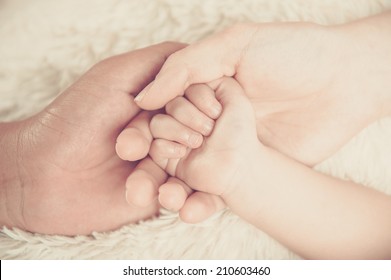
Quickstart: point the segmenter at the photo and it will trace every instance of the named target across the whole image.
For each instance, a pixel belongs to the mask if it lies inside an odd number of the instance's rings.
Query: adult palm
[[[365,59],[360,56],[363,50],[356,47],[356,41],[341,27],[326,27],[305,23],[280,23],[276,24],[244,24],[235,26],[177,52],[169,57],[154,81],[145,88],[136,99],[140,107],[147,109],[155,109],[162,106],[176,96],[181,95],[190,84],[207,83],[225,76],[235,77],[242,87],[250,100],[256,112],[258,137],[265,144],[295,159],[308,165],[316,164],[333,154],[352,137],[371,122],[379,117],[374,103],[377,102],[364,82],[363,63]],[[165,88],[164,94],[160,93],[159,88]]]
[[[162,171],[150,160],[146,159],[136,167],[136,162],[123,161],[117,155],[115,149],[117,136],[138,113],[139,109],[134,102],[132,95],[140,91],[155,75],[168,55],[184,46],[174,43],[165,43],[114,57],[97,64],[74,84],[62,93],[56,100],[40,113],[17,124],[8,124],[10,131],[8,138],[15,143],[16,156],[13,170],[10,166],[10,173],[15,174],[12,186],[6,188],[6,206],[8,218],[4,224],[8,226],[16,226],[33,232],[72,235],[111,230],[128,223],[151,217],[159,210],[157,200],[147,207],[142,208],[130,205],[125,200],[125,183],[129,175],[135,168],[159,186],[166,180],[166,174]]]

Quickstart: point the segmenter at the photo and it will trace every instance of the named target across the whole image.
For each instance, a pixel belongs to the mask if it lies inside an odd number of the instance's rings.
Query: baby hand
[[[222,109],[220,104],[215,97],[214,91],[206,85],[198,85],[188,89],[185,93],[185,97],[179,97],[168,103],[165,108],[166,114],[160,114],[155,116],[152,120],[150,126],[150,130],[155,140],[151,146],[150,155],[158,165],[171,175],[175,176],[176,170],[176,163],[193,149],[200,147],[203,141],[203,136],[209,136],[214,126],[214,121],[220,114]],[[199,192],[195,192],[183,182],[175,177],[171,177],[167,182],[159,188],[159,201],[162,206],[173,211],[178,211],[182,220],[189,223],[196,223],[204,220],[219,210],[225,208],[225,205],[220,197],[207,193]]]
[[[257,138],[254,112],[252,107],[239,85],[233,78],[223,78],[210,84],[210,87],[206,85],[194,85],[186,92],[188,100],[193,100],[199,96],[198,92],[207,92],[210,100],[214,99],[214,89],[216,97],[223,107],[223,112],[216,122],[214,130],[211,135],[205,138],[201,146],[196,149],[188,149],[184,152],[184,147],[174,141],[181,143],[180,138],[173,137],[167,128],[168,120],[164,120],[163,116],[153,118],[151,124],[152,136],[161,138],[153,142],[150,152],[152,159],[162,168],[178,179],[172,179],[160,188],[160,200],[163,206],[167,201],[171,201],[168,193],[172,194],[176,190],[182,189],[182,195],[179,191],[175,192],[178,198],[176,207],[180,207],[184,203],[182,210],[191,205],[207,205],[213,203],[211,207],[203,207],[210,210],[203,213],[210,215],[214,208],[221,208],[222,203],[217,201],[213,196],[206,196],[207,193],[222,197],[236,189],[245,175],[253,155],[261,144]],[[169,117],[172,126],[177,128],[177,134],[187,129],[181,119],[184,115],[178,114]],[[189,185],[193,189],[202,192],[193,194],[202,197],[186,201],[186,197],[189,193],[189,188],[185,185]],[[192,105],[200,108],[206,103],[198,102],[186,102],[188,107]],[[171,157],[168,152],[174,148],[183,150],[175,156]],[[188,118],[187,126],[193,126],[197,118]],[[170,102],[167,108],[174,107]],[[187,101],[181,97],[182,102]],[[204,199],[209,198],[209,203]],[[155,130],[160,128],[159,133]],[[191,219],[196,217],[190,215]]]
[[[186,151],[186,147],[192,148],[196,148],[200,146],[203,140],[203,136],[209,135],[213,129],[214,123],[213,119],[218,117],[221,112],[221,105],[214,97],[214,92],[202,91],[198,91],[195,95],[190,89],[187,96],[189,100],[183,97],[170,102],[166,107],[166,114],[160,114],[156,111],[152,112],[147,111],[143,111],[132,120],[117,138],[116,149],[118,156],[124,160],[135,161],[142,159],[135,170],[128,178],[126,182],[126,199],[129,204],[141,207],[145,207],[151,204],[157,198],[159,185],[155,180],[162,171],[152,162],[150,158],[144,158],[148,155],[153,137],[150,130],[153,129],[155,138],[159,138],[160,133],[164,135],[166,139],[171,139],[177,142],[167,143],[168,141],[164,139],[156,139],[152,147],[155,151],[158,146],[164,145],[165,149],[157,150],[164,153],[159,158],[176,158],[184,155]],[[175,195],[166,196],[171,202],[164,199],[163,206],[169,209],[175,210],[179,210],[178,203],[180,199],[175,199]],[[183,193],[183,188],[180,192],[170,190],[169,193]],[[164,162],[160,162],[160,166],[164,165]],[[190,99],[195,105],[190,103]]]

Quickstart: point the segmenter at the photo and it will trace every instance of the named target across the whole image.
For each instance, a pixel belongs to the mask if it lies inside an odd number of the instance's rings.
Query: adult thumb
[[[225,76],[231,77],[236,74],[236,67],[247,44],[251,33],[247,25],[238,25],[211,36],[170,55],[164,64],[153,82],[143,89],[135,99],[138,106],[147,110],[154,110],[162,107],[175,97],[183,95],[185,90],[192,84],[203,83],[207,83]]]

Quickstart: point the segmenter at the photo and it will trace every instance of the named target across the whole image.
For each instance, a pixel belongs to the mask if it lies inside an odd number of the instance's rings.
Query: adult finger
[[[117,154],[121,159],[131,161],[135,161],[139,160],[143,158],[148,154],[150,147],[153,138],[149,128],[149,124],[152,117],[153,113],[148,111],[143,111],[136,116],[119,135],[117,138],[115,149],[116,149]]]
[[[182,208],[185,203],[187,198],[193,191],[187,184],[180,180],[175,177],[170,177],[165,184],[159,187],[159,201],[162,206],[167,209],[173,211],[178,211]]]
[[[129,204],[141,207],[146,207],[150,205],[157,199],[158,195],[158,189],[167,179],[167,173],[158,166],[148,157],[141,161],[127,179],[126,184],[126,199]]]
[[[148,83],[152,81],[168,56],[172,53],[184,47],[184,44],[176,43],[163,43],[157,45],[133,51],[106,59],[96,64],[71,86],[48,107],[46,111],[53,115],[58,115],[68,123],[77,125],[93,131],[102,131],[102,127],[109,128],[104,131],[109,137],[113,138],[117,137],[118,133],[133,117],[137,115],[140,109],[133,100],[133,96],[145,87]],[[102,122],[102,116],[106,116]]]
[[[220,196],[198,191],[196,191],[188,197],[184,204],[179,213],[181,220],[187,223],[191,223],[192,224],[201,222],[207,219],[217,212],[226,208],[226,205]]]

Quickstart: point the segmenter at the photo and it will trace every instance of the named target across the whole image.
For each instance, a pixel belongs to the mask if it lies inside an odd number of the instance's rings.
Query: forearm
[[[369,94],[371,99],[375,101],[380,117],[391,116],[391,24],[391,11],[381,14],[363,19],[336,27],[336,29],[341,31],[344,37],[349,40],[348,45],[354,46],[351,51],[352,57],[356,62],[352,65],[357,65],[353,71],[360,71],[359,80],[355,81],[359,86],[358,91],[362,90]]]
[[[391,197],[360,185],[326,176],[291,160],[269,149],[260,152],[252,171],[249,171],[248,180],[244,182],[232,193],[224,197],[226,202],[234,212],[259,228],[263,230],[295,252],[306,258],[391,258]]]

